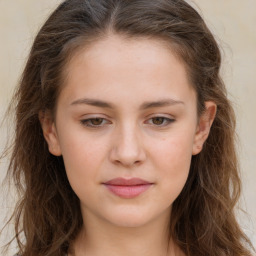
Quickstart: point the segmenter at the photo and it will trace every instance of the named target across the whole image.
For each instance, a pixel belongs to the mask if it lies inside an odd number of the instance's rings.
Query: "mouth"
[[[109,191],[119,197],[128,199],[130,198],[134,198],[138,196],[143,193],[151,187],[154,183],[137,178],[126,179],[124,178],[116,178],[103,183]]]

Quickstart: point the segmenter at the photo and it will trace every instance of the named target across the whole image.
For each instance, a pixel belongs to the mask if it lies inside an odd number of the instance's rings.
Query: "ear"
[[[192,154],[195,155],[199,154],[201,151],[203,147],[203,145],[206,140],[207,139],[210,132],[210,129],[213,122],[216,114],[217,108],[216,104],[212,101],[209,101],[205,102],[205,110],[202,114],[199,119],[199,122],[197,127],[193,145],[193,149]]]
[[[61,155],[61,151],[59,143],[59,141],[56,128],[52,115],[49,111],[40,111],[39,114],[39,118],[43,132],[44,137],[47,142],[49,151],[52,154],[56,156],[60,156]]]

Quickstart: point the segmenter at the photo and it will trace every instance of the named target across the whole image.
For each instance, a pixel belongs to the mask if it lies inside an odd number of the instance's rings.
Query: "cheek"
[[[104,143],[98,143],[78,132],[74,135],[62,134],[61,141],[61,148],[65,166],[66,172],[70,183],[74,191],[78,194],[80,190],[90,189],[90,184],[99,182],[100,179],[99,174],[100,166],[104,160],[105,152]]]
[[[157,171],[158,180],[161,185],[162,195],[166,195],[162,198],[159,200],[167,200],[171,203],[175,200],[180,193],[186,182],[189,173],[191,161],[192,153],[192,141],[191,137],[184,137],[184,133],[182,137],[176,136],[158,144],[154,144],[156,145],[154,152],[152,152],[155,167]]]
[[[184,136],[184,134],[180,134],[182,135],[177,135],[171,136],[158,142],[154,142],[154,146],[151,153],[150,154],[155,157],[154,158],[155,161],[164,166],[168,169],[172,169],[173,171],[177,171],[181,170],[186,169],[190,166],[190,163],[192,155],[193,144],[193,140],[192,136]]]

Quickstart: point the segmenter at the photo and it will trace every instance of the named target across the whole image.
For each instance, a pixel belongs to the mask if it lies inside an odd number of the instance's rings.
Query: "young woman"
[[[181,256],[249,256],[250,242],[241,230],[235,218],[234,208],[240,193],[240,182],[234,143],[235,123],[234,113],[226,95],[225,87],[219,75],[221,60],[220,51],[213,36],[198,13],[183,0],[66,0],[58,7],[42,27],[35,40],[19,86],[14,99],[16,103],[16,138],[12,153],[9,172],[22,196],[13,215],[16,225],[16,237],[19,247],[19,256],[51,256],[55,255],[98,256],[106,255],[117,256]]]

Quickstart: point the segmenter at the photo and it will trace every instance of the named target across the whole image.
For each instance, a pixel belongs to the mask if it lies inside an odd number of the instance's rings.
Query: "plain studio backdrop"
[[[223,58],[222,74],[229,92],[229,97],[234,103],[235,110],[237,114],[237,131],[240,139],[238,150],[241,168],[243,187],[243,192],[240,204],[248,214],[239,214],[240,223],[248,236],[252,239],[254,246],[256,246],[256,145],[256,99],[256,31],[255,27],[256,23],[256,0],[190,0],[189,2],[200,12],[222,48]],[[2,119],[15,87],[22,71],[33,40],[40,27],[51,12],[61,1],[59,0],[0,0],[0,111],[0,119]],[[0,193],[0,227],[2,227],[6,219],[10,214],[14,201],[14,196],[10,195],[6,198],[6,193],[1,188]],[[0,127],[0,150],[2,151],[6,141],[7,133],[12,128],[5,125]],[[6,171],[7,160],[0,163],[0,183],[3,179]],[[7,240],[7,234],[0,237],[0,248]],[[6,256],[13,255],[14,251]]]

